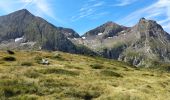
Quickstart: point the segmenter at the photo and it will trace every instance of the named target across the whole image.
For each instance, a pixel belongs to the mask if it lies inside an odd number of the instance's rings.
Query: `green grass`
[[[101,75],[102,74],[106,76],[117,77],[124,77],[122,75],[116,72],[109,70],[105,70],[101,71]]]
[[[165,65],[155,66],[152,68],[136,68],[126,63],[97,57],[92,57],[72,54],[60,52],[54,52],[32,51],[15,51],[15,55],[11,56],[5,51],[0,51],[0,100],[167,100],[167,98],[170,98],[170,74],[169,72],[170,68],[168,64]],[[40,63],[43,58],[49,59],[50,65],[43,65]],[[2,59],[5,57],[14,57],[16,61],[10,61]]]
[[[22,61],[21,66],[33,66],[33,63],[31,62],[23,62]]]
[[[76,72],[63,69],[58,69],[52,68],[50,69],[43,69],[39,71],[40,73],[47,74],[57,74],[64,75],[75,76],[80,74]]]

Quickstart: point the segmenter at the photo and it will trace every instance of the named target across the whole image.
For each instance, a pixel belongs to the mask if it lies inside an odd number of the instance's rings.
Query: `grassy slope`
[[[170,73],[158,71],[154,70],[140,69],[130,67],[126,64],[119,62],[111,60],[100,58],[93,58],[85,56],[70,54],[59,52],[51,52],[32,52],[24,51],[16,52],[15,55],[10,55],[3,51],[0,51],[0,99],[4,100],[8,99],[15,100],[32,100],[36,99],[41,100],[57,100],[55,99],[64,100],[77,100],[81,99],[88,100],[94,99],[95,100],[167,100],[170,96]],[[37,63],[41,58],[46,58],[50,61],[50,65],[43,65]],[[16,58],[16,61],[11,62],[2,60],[7,56],[12,56]]]

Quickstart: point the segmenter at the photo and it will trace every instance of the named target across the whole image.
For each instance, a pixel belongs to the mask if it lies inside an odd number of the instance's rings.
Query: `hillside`
[[[170,71],[170,67],[160,67],[156,69],[137,69],[139,68],[129,66],[128,64],[117,61],[96,57],[91,57],[60,52],[28,51],[15,51],[13,55],[13,53],[4,51],[0,51],[0,99],[3,100],[65,100],[125,100],[167,100],[170,96],[170,75],[168,71]],[[41,59],[48,59],[50,65],[41,65]]]

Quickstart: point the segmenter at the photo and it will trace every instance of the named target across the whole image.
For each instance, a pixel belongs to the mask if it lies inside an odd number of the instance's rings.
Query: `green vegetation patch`
[[[24,74],[26,77],[31,78],[37,78],[42,75],[34,70],[27,70]]]
[[[89,66],[92,68],[95,69],[102,69],[104,66],[101,64],[93,64]]]
[[[16,61],[16,58],[12,56],[5,56],[7,57],[3,57],[2,60],[5,61]]]
[[[69,97],[80,98],[78,99],[88,100],[92,100],[101,96],[103,92],[101,87],[99,87],[96,83],[96,87],[94,84],[85,84],[85,86],[74,88],[72,88],[67,91],[66,90],[64,94]]]
[[[102,69],[101,74],[107,76],[120,77],[124,77],[122,75],[116,72],[109,70],[103,70]]]
[[[74,71],[71,71],[63,69],[58,69],[53,68],[49,69],[45,69],[39,70],[40,73],[47,74],[58,74],[65,75],[74,76],[79,75],[79,73]]]
[[[58,53],[57,53],[55,54],[51,57],[50,58],[55,60],[64,61],[66,59],[62,58],[62,55]]]
[[[23,62],[22,61],[21,66],[33,66],[33,63],[31,62]]]
[[[37,55],[34,59],[36,63],[41,64],[41,62],[43,58],[44,57],[38,56]]]
[[[0,85],[1,83],[0,88],[0,97],[11,97],[23,94],[35,94],[38,90],[37,86],[33,83],[29,83],[25,81],[17,79],[2,79],[4,80],[0,80]]]

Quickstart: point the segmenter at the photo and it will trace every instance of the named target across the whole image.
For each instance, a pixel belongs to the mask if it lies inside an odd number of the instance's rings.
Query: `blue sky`
[[[132,26],[136,24],[141,17],[146,17],[144,18],[156,20],[159,24],[161,24],[166,31],[170,33],[170,0],[0,0],[0,15],[5,15],[14,11],[25,8],[35,15],[43,18],[56,26],[60,26],[74,29],[77,32],[81,35],[85,32],[98,26],[108,21],[112,21],[117,23],[121,25],[130,26]]]

